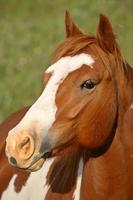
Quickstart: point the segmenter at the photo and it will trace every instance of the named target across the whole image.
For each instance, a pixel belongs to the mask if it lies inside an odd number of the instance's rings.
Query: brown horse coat
[[[55,54],[55,60],[57,64],[77,60],[83,64],[77,68],[71,64],[73,69],[68,76],[60,80],[61,82],[55,95],[55,100],[57,107],[55,115],[54,123],[51,123],[47,134],[52,137],[40,137],[40,130],[44,130],[44,123],[38,125],[38,119],[42,120],[39,115],[34,116],[36,120],[32,122],[33,113],[35,106],[33,105],[30,109],[26,108],[19,111],[7,119],[0,127],[0,136],[1,140],[0,147],[0,191],[2,200],[14,199],[15,200],[43,199],[48,200],[109,200],[133,200],[133,126],[132,122],[133,116],[133,71],[123,58],[115,39],[110,22],[105,16],[101,15],[96,37],[84,35],[73,23],[68,13],[66,13],[66,21],[67,39],[57,50]],[[55,63],[45,75],[46,90],[55,74],[52,71],[56,65]],[[5,156],[5,140],[7,138],[6,153],[11,164],[22,169],[15,168],[8,164],[7,158]],[[23,170],[26,169],[30,171],[39,169],[41,166],[41,169],[35,172],[30,173]],[[44,152],[46,145],[49,152]],[[36,157],[42,153],[44,157]],[[43,116],[47,123],[47,116]],[[45,161],[46,156],[50,158]],[[92,57],[94,62],[90,62]],[[9,136],[6,136],[9,131]]]

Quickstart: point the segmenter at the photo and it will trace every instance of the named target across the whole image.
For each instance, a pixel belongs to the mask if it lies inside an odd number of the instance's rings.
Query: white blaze
[[[45,88],[43,92],[36,102],[35,102],[20,122],[15,128],[15,130],[19,129],[21,127],[25,128],[30,127],[34,124],[37,125],[43,129],[43,134],[47,134],[48,129],[50,128],[55,120],[55,115],[57,111],[57,107],[55,101],[57,91],[59,86],[70,73],[78,69],[84,64],[85,64],[92,68],[92,65],[94,62],[93,58],[89,55],[84,53],[82,54],[76,55],[71,57],[71,56],[62,57],[62,58],[52,65],[46,70],[46,73],[51,73],[52,75]],[[13,132],[14,128],[11,131],[13,134],[14,130]]]

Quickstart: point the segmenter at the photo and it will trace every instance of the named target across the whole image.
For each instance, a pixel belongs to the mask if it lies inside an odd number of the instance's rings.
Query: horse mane
[[[56,157],[56,158],[51,171],[48,175],[47,183],[51,186],[51,190],[54,192],[59,193],[66,193],[71,191],[74,186],[76,182],[77,173],[78,169],[79,162],[82,154],[80,150],[77,150],[70,153],[71,154],[66,154],[62,157],[63,156]],[[67,173],[67,177],[66,175]]]

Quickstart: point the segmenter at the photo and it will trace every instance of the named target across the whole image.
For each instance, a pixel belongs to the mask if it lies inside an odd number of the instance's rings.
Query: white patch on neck
[[[19,132],[20,128],[27,128],[35,126],[40,127],[40,128],[45,136],[55,120],[55,116],[57,111],[57,107],[55,102],[56,96],[57,91],[60,85],[69,74],[74,71],[78,69],[84,64],[85,64],[92,68],[92,64],[94,63],[94,59],[89,55],[84,53],[82,54],[76,55],[71,57],[71,56],[64,57],[59,60],[48,68],[45,73],[52,73],[52,75],[45,88],[42,94],[29,110],[24,117],[16,127],[9,132],[13,134],[17,131]]]
[[[133,109],[133,102],[130,107],[130,109]]]
[[[44,164],[41,169],[35,172],[32,172],[29,177],[26,183],[22,188],[20,192],[18,193],[15,192],[14,183],[17,176],[16,174],[13,176],[9,184],[7,189],[3,192],[1,199],[2,200],[38,200],[44,200],[48,191],[49,187],[51,187],[46,184],[46,178],[49,171],[50,167],[52,164],[55,158],[50,159],[46,160]]]
[[[80,159],[78,171],[78,178],[77,179],[76,188],[73,194],[73,199],[76,200],[80,200],[80,192],[82,179],[83,167],[83,159]]]

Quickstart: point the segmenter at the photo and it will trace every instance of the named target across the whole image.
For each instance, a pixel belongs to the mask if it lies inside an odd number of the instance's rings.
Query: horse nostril
[[[6,154],[10,163],[11,164],[18,167],[18,166],[22,166],[25,165],[26,162],[30,162],[30,159],[34,153],[35,149],[35,144],[33,136],[28,132],[28,134],[25,130],[25,132],[21,132],[14,134],[9,135],[7,139],[6,140]]]
[[[12,164],[17,165],[17,162],[15,158],[14,157],[10,157],[10,161]]]
[[[19,151],[23,151],[24,154],[26,154],[26,153],[30,147],[30,138],[28,137],[27,137],[23,138],[23,139],[20,143],[19,145],[18,143],[18,147]]]
[[[17,144],[17,147],[16,148],[18,152],[18,156],[17,154],[18,157],[14,156],[17,158],[21,160],[26,160],[30,158],[33,154],[35,149],[34,141],[32,137],[29,135],[27,136],[25,136],[21,137]]]

